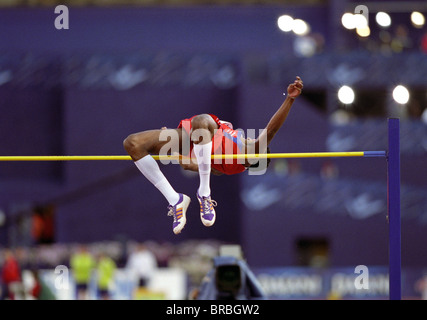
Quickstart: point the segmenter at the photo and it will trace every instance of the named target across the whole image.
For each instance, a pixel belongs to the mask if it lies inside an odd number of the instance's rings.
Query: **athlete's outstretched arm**
[[[266,148],[270,143],[278,131],[282,126],[286,119],[290,111],[294,101],[301,93],[303,87],[303,83],[300,77],[297,76],[295,81],[288,86],[287,91],[287,96],[283,103],[272,117],[265,128],[265,129],[257,139],[256,144],[256,149],[261,153],[265,152],[265,150],[260,150]],[[259,150],[260,144],[263,144],[262,140],[266,141],[266,146],[262,146]]]

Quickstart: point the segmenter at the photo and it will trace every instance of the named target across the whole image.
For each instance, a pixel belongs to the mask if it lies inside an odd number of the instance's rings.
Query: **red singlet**
[[[212,140],[212,154],[218,155],[223,154],[242,154],[241,150],[243,149],[243,144],[241,137],[242,132],[231,128],[226,124],[220,121],[217,116],[210,114],[213,120],[217,123],[218,127]],[[246,168],[243,164],[245,159],[212,159],[211,167],[225,174],[230,175],[240,173],[246,170]],[[183,128],[190,136],[191,128],[191,121],[195,116],[180,121],[178,128]],[[193,148],[193,144],[190,140],[190,155]]]

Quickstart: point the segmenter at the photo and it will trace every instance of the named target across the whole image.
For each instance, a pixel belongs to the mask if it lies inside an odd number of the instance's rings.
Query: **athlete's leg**
[[[196,158],[199,170],[200,183],[199,185],[198,192],[200,196],[210,196],[210,183],[211,165],[211,161],[212,139],[214,135],[214,130],[218,127],[216,123],[210,115],[203,114],[197,116],[192,119],[192,127],[191,138],[193,142],[193,148]]]
[[[200,205],[201,220],[205,226],[210,226],[214,224],[215,220],[215,211],[213,207],[216,203],[211,198],[210,182],[211,166],[212,141],[215,131],[218,127],[218,126],[211,116],[206,114],[196,116],[192,120],[192,126],[191,139],[193,142],[193,150],[197,160],[200,182],[197,195]]]
[[[177,144],[176,148],[180,153],[184,152],[188,152],[188,150],[182,150],[182,147],[186,145],[182,143],[182,139],[188,139],[187,133],[181,129],[163,129],[159,130],[149,130],[129,135],[123,142],[125,149],[134,161],[137,161],[145,156],[149,154],[158,155],[162,150],[166,144]]]
[[[181,145],[182,133],[182,129],[166,129],[164,130],[153,130],[145,131],[129,135],[123,142],[125,149],[134,161],[135,164],[140,171],[163,195],[167,200],[169,204],[169,214],[174,216],[173,231],[177,234],[182,230],[186,222],[186,218],[185,214],[190,202],[189,197],[183,194],[177,193],[163,174],[157,162],[152,158],[151,154],[159,154],[161,150],[171,140],[162,141],[161,134],[166,137],[177,140],[172,142],[178,144],[177,149]]]
[[[161,171],[159,165],[151,156],[151,154],[159,154],[160,150],[168,141],[161,141],[160,135],[163,130],[150,130],[133,134],[132,134],[124,140],[124,147],[133,160],[135,164],[141,172],[166,198],[170,205],[175,205],[179,200],[179,194],[175,191]],[[170,135],[171,136],[177,135],[177,129],[168,129],[171,130]]]

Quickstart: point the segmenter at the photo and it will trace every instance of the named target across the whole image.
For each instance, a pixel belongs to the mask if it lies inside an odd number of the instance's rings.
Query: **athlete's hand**
[[[294,83],[290,84],[287,89],[288,95],[289,97],[294,99],[300,95],[302,91],[303,85],[303,83],[300,77],[298,75],[295,80]]]

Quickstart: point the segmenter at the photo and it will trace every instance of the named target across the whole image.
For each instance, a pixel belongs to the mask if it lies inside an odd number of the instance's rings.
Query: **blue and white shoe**
[[[168,216],[173,216],[173,231],[175,234],[179,234],[185,226],[186,222],[186,212],[191,200],[189,197],[183,194],[179,194],[179,200],[175,206],[169,205],[168,207],[169,211],[168,212]]]
[[[199,202],[200,206],[200,214],[201,220],[203,224],[204,225],[208,227],[212,226],[215,222],[216,218],[216,213],[214,207],[218,206],[217,205],[217,203],[214,199],[213,201],[210,196],[206,197],[201,197],[197,192],[197,198]]]

